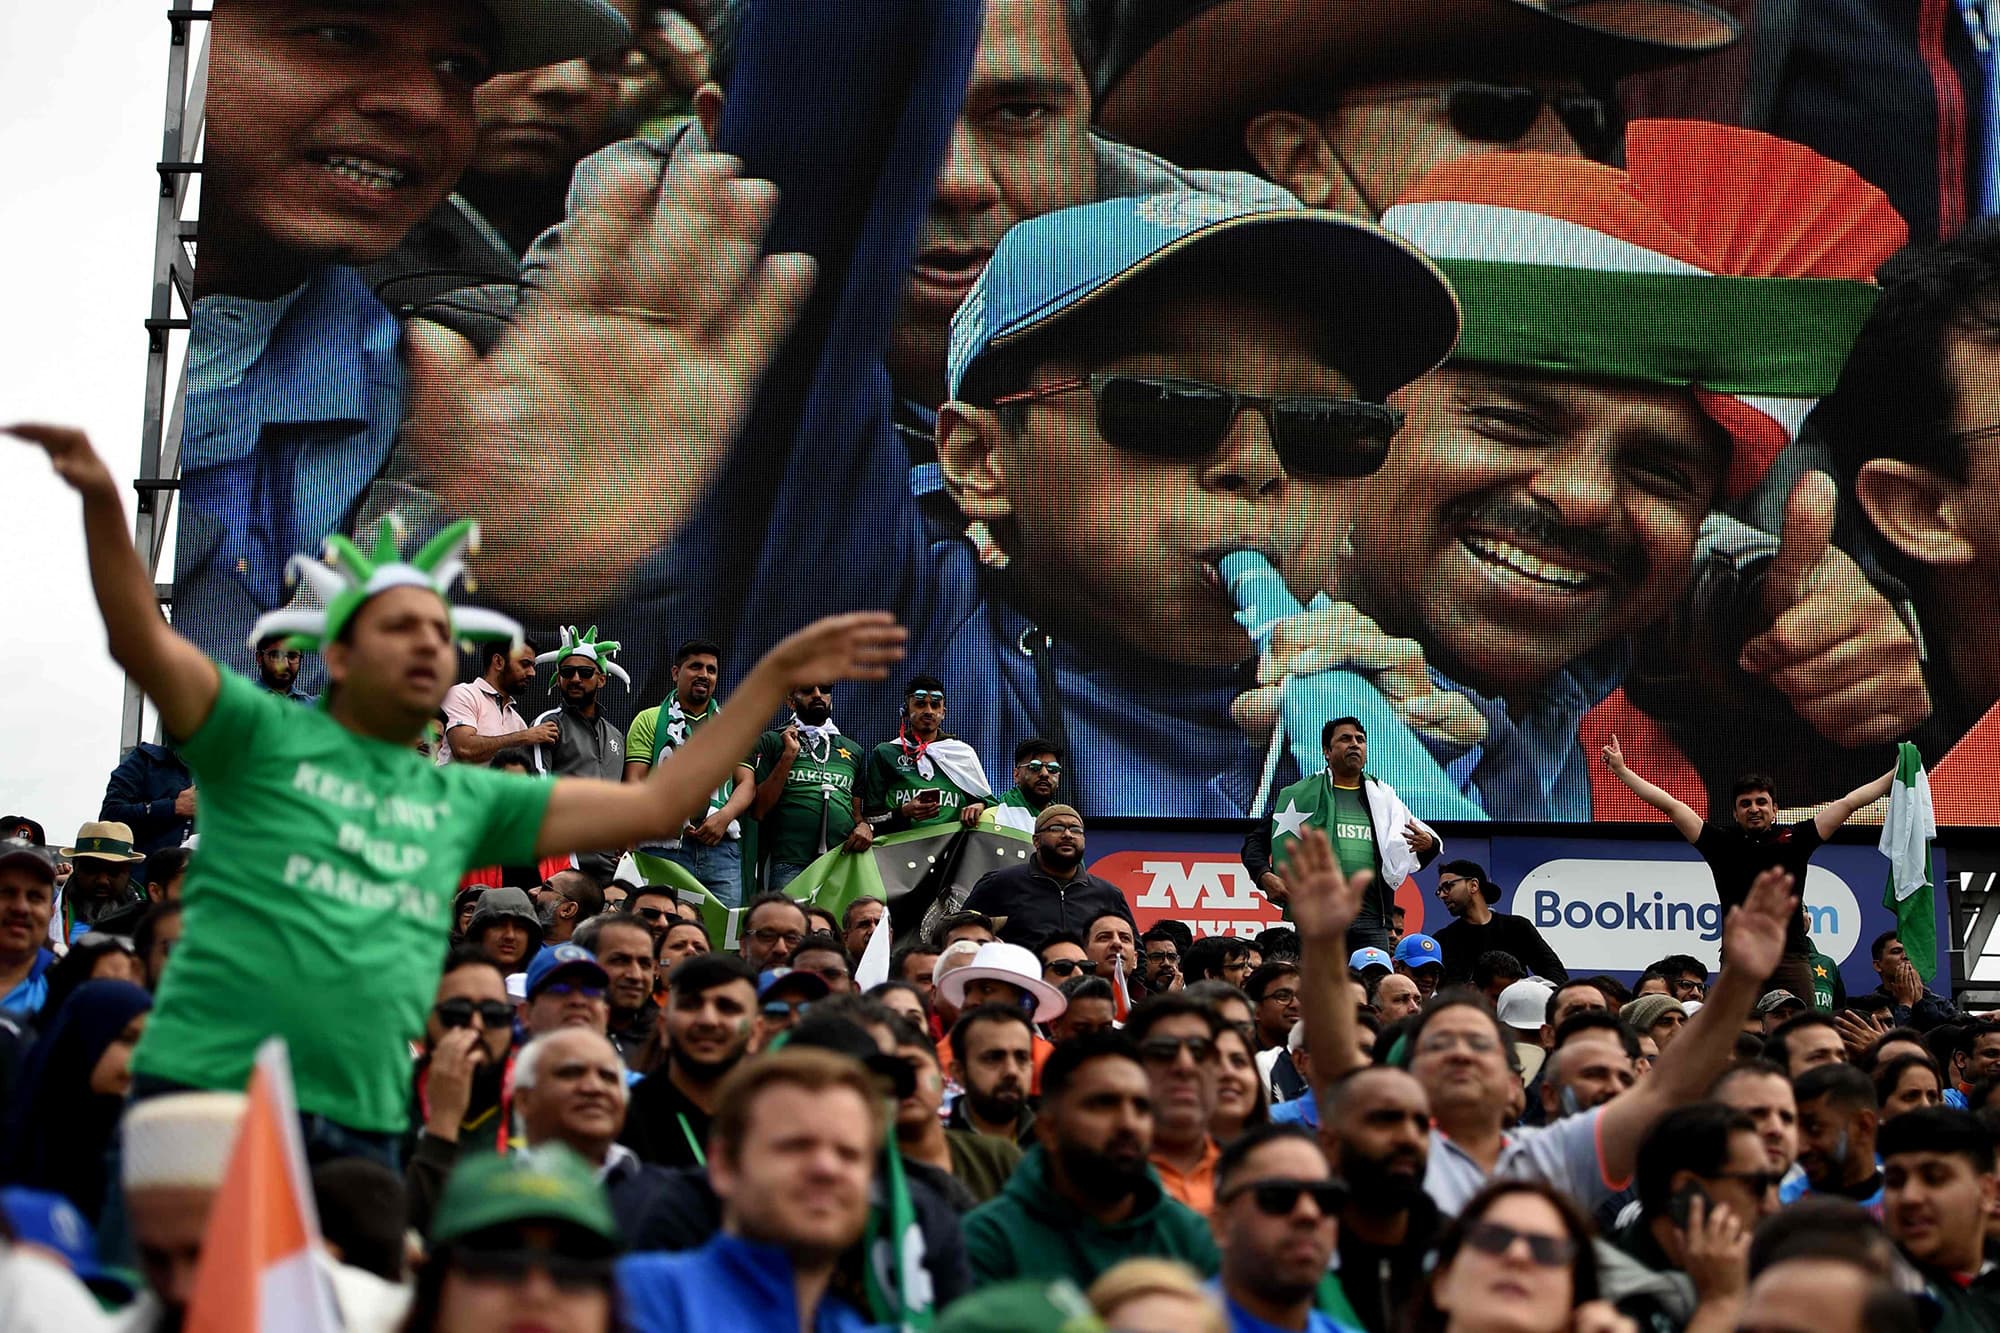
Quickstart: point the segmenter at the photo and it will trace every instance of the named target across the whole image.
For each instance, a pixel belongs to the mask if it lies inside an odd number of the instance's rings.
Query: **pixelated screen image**
[[[1979,213],[1978,185],[1937,181],[1886,74],[1879,107],[1813,118],[1809,68],[1761,111],[1734,10],[1699,4],[1544,7],[1509,0],[1321,6],[1061,0],[547,0],[535,5],[219,0],[211,26],[201,232],[177,511],[174,623],[224,664],[254,673],[251,625],[300,597],[287,561],[390,519],[417,541],[466,516],[482,526],[470,600],[517,617],[544,651],[572,624],[618,640],[630,679],[600,696],[620,726],[669,695],[677,644],[717,643],[725,687],[790,630],[833,610],[888,607],[913,633],[897,680],[835,691],[839,731],[868,745],[897,737],[914,674],[943,682],[946,732],[970,743],[998,790],[1026,737],[1064,756],[1064,795],[1087,814],[1186,820],[1267,815],[1273,793],[1322,768],[1321,724],[1361,718],[1374,771],[1424,819],[1521,823],[1658,819],[1599,758],[1615,735],[1632,768],[1707,814],[1742,772],[1768,772],[1787,808],[1830,800],[1881,774],[1910,739],[1928,764],[1941,823],[2000,824],[2000,635],[1990,611],[2000,540],[1992,515],[1993,326],[1948,304],[1994,274],[1983,250],[1912,262]]]

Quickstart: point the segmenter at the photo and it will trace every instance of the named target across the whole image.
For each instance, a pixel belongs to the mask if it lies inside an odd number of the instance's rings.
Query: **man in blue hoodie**
[[[738,1069],[723,1086],[710,1134],[708,1181],[722,1202],[722,1230],[699,1250],[636,1254],[621,1260],[616,1278],[629,1326],[641,1333],[674,1333],[694,1329],[725,1329],[735,1333],[856,1333],[871,1326],[866,1318],[828,1289],[840,1254],[860,1240],[868,1221],[871,1177],[885,1130],[885,1102],[860,1063],[831,1052],[801,1048],[769,1054]]]

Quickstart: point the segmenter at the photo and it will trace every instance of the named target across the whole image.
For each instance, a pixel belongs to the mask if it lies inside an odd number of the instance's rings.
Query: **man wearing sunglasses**
[[[942,680],[929,674],[914,676],[906,686],[896,739],[876,745],[867,763],[865,806],[870,821],[883,831],[898,831],[953,822],[972,828],[994,799],[979,754],[968,742],[943,732],[947,700]]]
[[[515,1053],[515,1007],[499,968],[482,956],[462,949],[448,959],[426,1022],[423,1049],[416,1062],[412,1085],[410,1137],[404,1142],[411,1224],[423,1230],[461,1153],[506,1151],[511,1138],[511,1070]]]
[[[863,772],[868,749],[842,733],[833,719],[833,688],[829,683],[800,686],[790,697],[792,716],[784,726],[764,733],[750,758],[757,785],[750,813],[758,820],[758,854],[764,861],[763,886],[766,892],[781,891],[815,859],[837,845],[852,854],[867,850],[875,830],[863,817]]]
[[[1026,810],[1032,818],[1057,797],[1063,767],[1060,747],[1040,737],[1030,737],[1015,746],[1013,786],[1000,794],[997,803],[999,807]]]
[[[1774,684],[1800,716],[1832,728],[1851,703],[1848,653],[1888,681],[1915,663],[1912,639],[1847,559],[1823,540],[1831,483],[1809,474],[1793,488],[1782,535],[1773,538],[1710,512],[1751,494],[1837,371],[1877,292],[1869,274],[1900,245],[1904,230],[1883,196],[1844,167],[1769,137],[1700,122],[1646,121],[1628,131],[1626,171],[1542,154],[1488,155],[1446,163],[1405,193],[1383,224],[1439,261],[1463,300],[1467,324],[1450,362],[1397,396],[1410,421],[1383,469],[1353,485],[1351,530],[1317,529],[1299,568],[1339,601],[1296,618],[1265,671],[1271,677],[1344,657],[1379,697],[1354,709],[1378,718],[1375,741],[1403,747],[1389,778],[1401,790],[1465,795],[1495,819],[1654,818],[1611,774],[1595,772],[1579,735],[1645,734],[1656,762],[1696,798],[1702,782],[1649,708],[1673,704],[1657,680],[1700,667],[1679,648],[1647,649],[1686,613],[1698,557],[1740,540],[1760,551],[1748,652],[1728,667]],[[1425,686],[1478,711],[1478,734],[1446,738],[1410,719],[1397,672],[1376,666],[1374,630],[1418,645]],[[1326,714],[1323,691],[1349,700],[1354,683],[1290,679],[1283,691],[1286,722]],[[1827,246],[1789,251],[1773,238],[1808,215]],[[1792,183],[1785,191],[1748,190],[1747,158]],[[1841,625],[1838,651],[1819,634],[1794,635],[1797,624]],[[1650,693],[1619,692],[1643,661]]]
[[[1651,1129],[1639,1149],[1636,1171],[1638,1219],[1609,1235],[1610,1245],[1599,1247],[1603,1295],[1643,1328],[1686,1328],[1699,1319],[1702,1327],[1728,1327],[1747,1279],[1744,1251],[1738,1247],[1759,1222],[1779,1208],[1778,1185],[1782,1173],[1772,1169],[1755,1126],[1744,1113],[1719,1103],[1705,1102],[1672,1110]]]
[[[1254,1128],[1224,1149],[1217,1160],[1215,1202],[1209,1217],[1221,1259],[1218,1282],[1235,1333],[1293,1330],[1303,1333],[1351,1333],[1352,1327],[1315,1309],[1315,1298],[1337,1243],[1339,1212],[1347,1196],[1346,1186],[1334,1176],[1312,1132],[1298,1126],[1270,1125]]]
[[[598,695],[613,674],[630,685],[625,672],[612,660],[620,645],[614,641],[598,641],[594,627],[581,637],[575,626],[564,626],[559,647],[536,658],[537,665],[551,669],[550,687],[560,693],[561,704],[534,717],[529,730],[554,726],[554,739],[532,747],[536,772],[621,782],[625,771],[625,736],[599,706]],[[577,854],[576,865],[600,884],[608,883],[614,874],[619,854],[613,850]]]
[[[1172,994],[1152,996],[1134,1008],[1124,1030],[1133,1041],[1148,1075],[1152,1094],[1154,1129],[1149,1160],[1168,1194],[1199,1213],[1206,1213],[1214,1202],[1219,1149],[1209,1133],[1221,1074],[1215,1039],[1223,1020],[1199,1001]]]

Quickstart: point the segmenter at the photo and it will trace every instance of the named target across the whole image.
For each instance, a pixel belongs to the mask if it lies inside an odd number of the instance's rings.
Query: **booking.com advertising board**
[[[1446,832],[1444,860],[1467,859],[1480,863],[1503,889],[1495,910],[1527,916],[1574,974],[1608,973],[1628,980],[1663,955],[1682,952],[1719,967],[1721,915],[1709,869],[1689,845],[1677,838],[1569,838],[1536,834],[1456,836]],[[1282,922],[1279,910],[1258,892],[1239,858],[1240,833],[1153,831],[1092,825],[1087,848],[1091,871],[1123,889],[1142,930],[1161,918],[1182,919],[1198,934],[1230,933],[1247,936]],[[1881,903],[1889,864],[1872,842],[1828,844],[1815,853],[1803,898],[1814,948],[1838,961],[1849,993],[1866,992],[1880,983],[1870,964],[1869,943],[1896,923]],[[1437,861],[1398,891],[1408,930],[1434,933],[1452,920],[1434,893]],[[1932,988],[1949,994],[1946,871],[1950,859],[1942,845],[1934,850],[1940,967]]]

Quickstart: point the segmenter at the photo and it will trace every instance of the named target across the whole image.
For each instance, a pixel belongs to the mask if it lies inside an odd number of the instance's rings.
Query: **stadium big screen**
[[[946,682],[947,730],[972,742],[1001,786],[1018,740],[1043,735],[1066,746],[1066,789],[1092,817],[1258,818],[1260,796],[1321,767],[1319,724],[1346,712],[1368,721],[1373,769],[1431,821],[1650,820],[1597,759],[1614,732],[1635,768],[1717,814],[1737,773],[1768,771],[1788,808],[1834,798],[1888,768],[1899,738],[1920,745],[1948,823],[2000,823],[1978,661],[2000,648],[1991,608],[1953,605],[1991,545],[1940,558],[1886,483],[1923,460],[1819,425],[1904,227],[1860,175],[1793,144],[1706,127],[1620,119],[1611,77],[1664,79],[1728,55],[1737,27],[1703,4],[1583,6],[1570,18],[1514,2],[1079,5],[992,0],[985,6],[784,0],[674,6],[711,30],[721,94],[689,99],[664,76],[640,0],[318,6],[298,0],[219,0],[213,22],[199,281],[182,460],[175,621],[226,664],[251,672],[250,624],[293,598],[286,558],[396,514],[414,542],[461,515],[482,523],[475,600],[517,616],[545,648],[571,623],[619,640],[634,685],[602,696],[617,721],[666,697],[676,643],[717,640],[726,679],[813,615],[886,606],[913,629],[909,668]],[[767,247],[812,253],[818,278],[792,333],[755,377],[757,319],[737,312],[763,282],[685,199],[694,151],[709,136],[780,189]],[[869,744],[897,735],[902,682],[838,692],[839,726]],[[603,113],[587,126],[507,109],[557,105],[528,86],[551,56]],[[1308,124],[1333,175],[1300,177],[1277,143]],[[1031,65],[1004,96],[989,91],[1002,55]],[[1678,17],[1627,33],[1615,12],[1656,8]],[[555,239],[518,231],[551,198]]]

